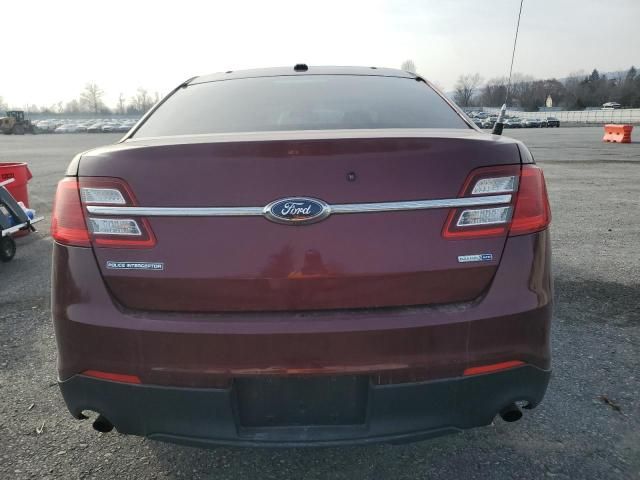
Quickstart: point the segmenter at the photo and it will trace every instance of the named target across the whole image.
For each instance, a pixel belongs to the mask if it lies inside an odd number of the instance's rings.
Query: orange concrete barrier
[[[605,133],[603,139],[604,142],[625,143],[631,143],[631,133],[633,129],[633,125],[606,124],[604,127]]]

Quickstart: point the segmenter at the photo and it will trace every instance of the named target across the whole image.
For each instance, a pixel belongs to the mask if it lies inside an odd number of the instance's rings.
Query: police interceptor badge
[[[127,270],[135,270],[156,271],[160,271],[164,270],[164,262],[141,262],[119,261],[106,261],[106,269]]]

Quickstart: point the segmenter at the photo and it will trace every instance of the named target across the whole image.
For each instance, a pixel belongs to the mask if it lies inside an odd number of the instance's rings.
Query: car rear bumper
[[[140,435],[158,440],[197,446],[228,445],[263,446],[328,446],[344,444],[395,443],[409,442],[489,424],[501,410],[515,402],[525,401],[530,409],[540,404],[547,387],[551,371],[526,365],[501,372],[481,375],[393,385],[375,385],[366,379],[366,394],[359,397],[357,408],[362,408],[363,416],[357,422],[328,425],[311,425],[245,426],[239,411],[238,390],[235,384],[223,389],[205,388],[183,388],[119,383],[77,375],[59,383],[69,410],[79,419],[84,409],[101,413],[120,433]],[[266,410],[279,408],[275,405],[260,405]],[[319,412],[326,415],[330,418],[331,412]]]

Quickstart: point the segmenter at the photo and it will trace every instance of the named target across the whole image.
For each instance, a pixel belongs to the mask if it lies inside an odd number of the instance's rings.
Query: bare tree
[[[64,113],[68,113],[75,114],[80,112],[81,108],[80,103],[75,98],[67,103],[65,109],[64,108]]]
[[[2,96],[0,96],[0,110],[6,110],[7,108],[7,106]]]
[[[486,82],[486,84],[481,88],[480,92],[479,101],[482,106],[495,107],[501,106],[505,101],[507,86],[507,77],[501,77],[499,78],[494,78]]]
[[[117,113],[122,115],[126,113],[126,99],[123,93],[122,92],[119,94],[117,108]]]
[[[410,59],[409,59],[402,62],[401,67],[402,70],[416,74],[416,67],[414,61]]]
[[[142,87],[138,87],[136,95],[132,99],[132,103],[135,110],[139,113],[144,113],[152,106],[153,102],[152,98],[149,94],[147,90]]]
[[[84,91],[80,94],[80,103],[83,107],[92,112],[97,115],[104,106],[102,100],[104,92],[95,82],[90,82],[86,84]]]
[[[466,107],[470,106],[473,98],[483,80],[481,76],[477,73],[472,75],[461,75],[458,80],[455,86],[454,99],[459,106]]]

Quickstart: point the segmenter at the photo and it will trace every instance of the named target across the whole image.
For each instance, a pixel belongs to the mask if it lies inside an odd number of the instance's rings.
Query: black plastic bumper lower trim
[[[392,443],[410,442],[489,424],[503,407],[517,401],[528,402],[530,408],[537,406],[544,396],[551,372],[529,365],[497,373],[424,382],[378,386],[369,383],[366,402],[366,415],[363,423],[352,425],[309,425],[247,428],[240,425],[234,389],[185,388],[118,383],[78,375],[59,383],[62,393],[71,414],[80,419],[84,410],[96,411],[107,418],[120,433],[140,435],[159,440],[198,446],[229,445],[264,446],[327,446],[347,444]]]

